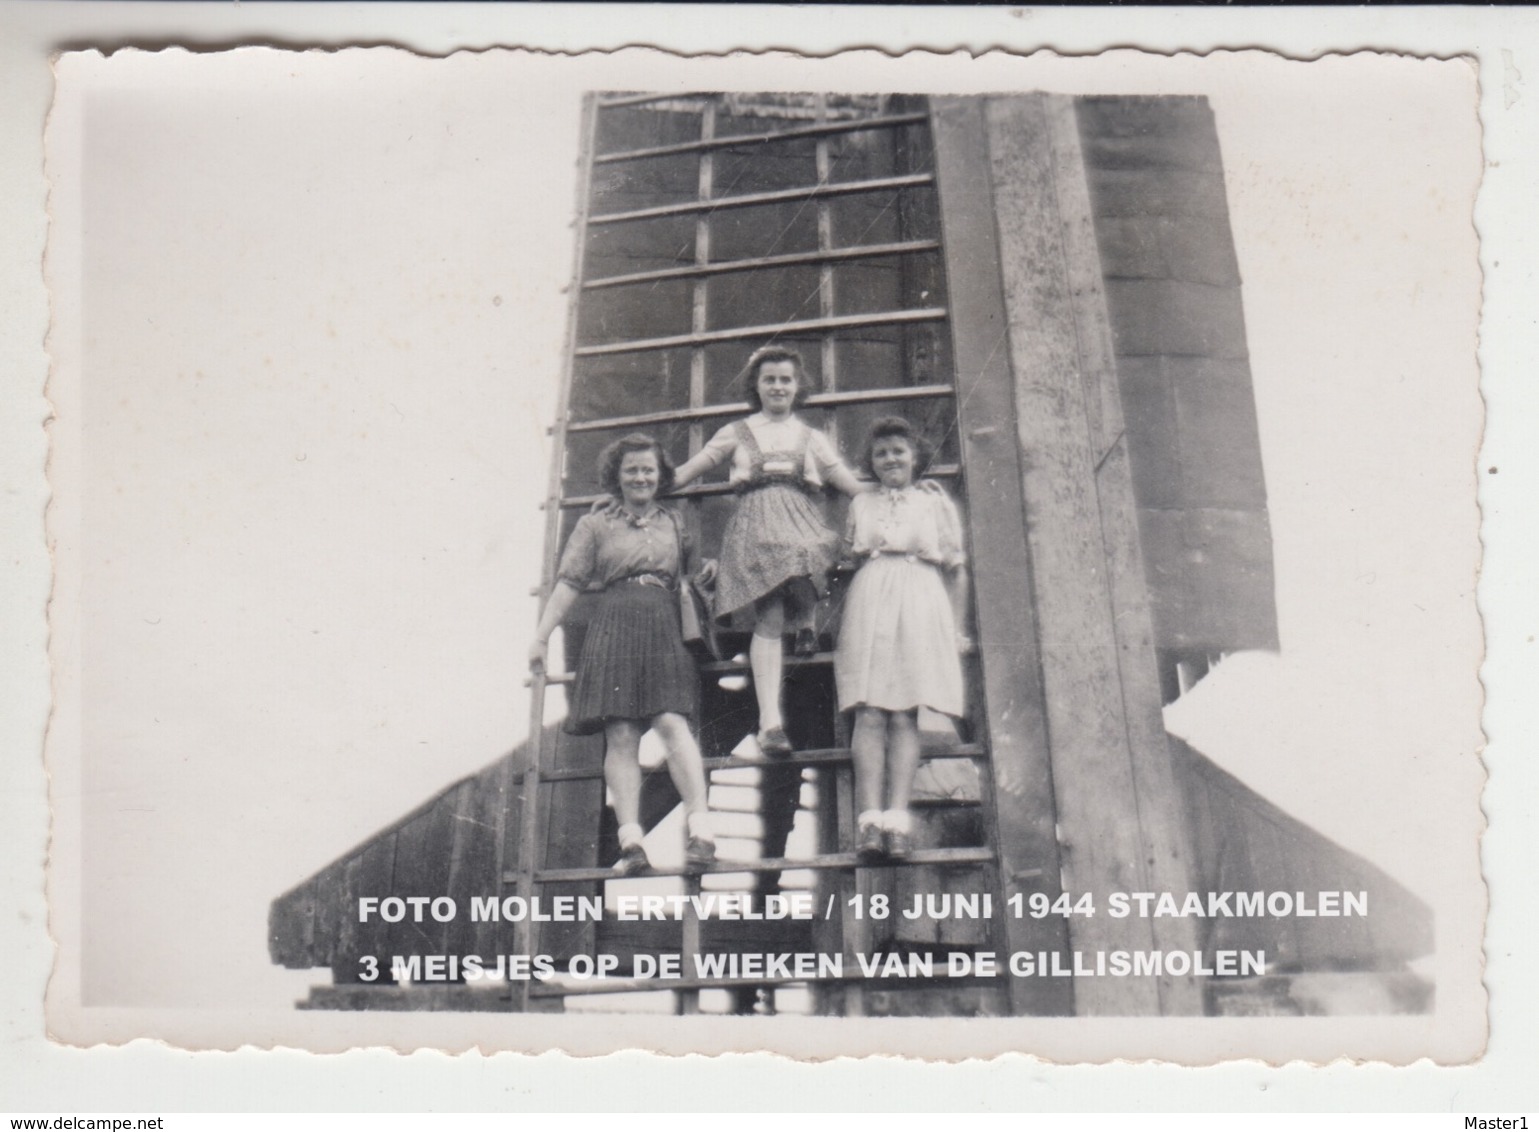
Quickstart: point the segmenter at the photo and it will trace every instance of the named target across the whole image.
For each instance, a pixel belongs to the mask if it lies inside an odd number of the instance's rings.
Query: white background
[[[1512,680],[1514,688],[1522,688],[1529,662],[1522,647],[1528,632],[1523,627],[1532,622],[1526,600],[1514,583],[1521,579],[1523,557],[1518,546],[1507,552],[1512,558],[1504,562],[1500,540],[1504,523],[1522,529],[1515,515],[1502,515],[1502,505],[1525,495],[1521,477],[1533,467],[1521,439],[1531,406],[1520,399],[1527,396],[1519,369],[1506,370],[1507,360],[1522,354],[1515,327],[1508,321],[1524,309],[1516,298],[1504,298],[1498,290],[1504,271],[1515,275],[1525,271],[1522,227],[1500,199],[1503,192],[1514,202],[1527,192],[1530,180],[1510,154],[1493,152],[1492,160],[1500,160],[1490,171],[1478,223],[1486,236],[1485,264],[1490,287],[1486,326],[1487,395],[1493,397],[1492,424],[1481,468],[1499,466],[1499,474],[1483,476],[1482,491],[1489,524],[1487,532],[1489,550],[1482,600],[1503,595],[1514,604],[1490,625],[1491,668],[1486,672],[1493,698],[1486,725],[1494,741],[1488,756],[1497,775],[1487,808],[1495,816],[1511,805],[1515,813],[1505,820],[1515,824],[1521,821],[1522,800],[1532,796],[1517,776],[1525,769],[1521,765],[1521,742],[1503,736],[1526,721],[1517,718],[1520,707],[1515,699],[1503,704],[1500,679]],[[1503,1017],[1513,1020],[1509,1024],[1520,1022],[1532,1002],[1532,982],[1514,958],[1504,975],[1498,950],[1495,969],[1499,980],[1493,1006],[1493,1052],[1485,1067],[1479,1069],[1386,1075],[1388,1070],[1260,1071],[1242,1066],[1204,1072],[1205,1087],[1202,1098],[1193,1098],[1185,1086],[1177,1094],[1183,1099],[1173,1102],[1218,1107],[1241,1105],[1254,1098],[1265,1106],[1290,1103],[1331,1103],[1330,1097],[1367,1095],[1366,1104],[1410,1104],[1424,1107],[1452,1106],[1468,1110],[1470,1088],[1488,1089],[1488,1106],[1496,1096],[1506,1096],[1508,1107],[1521,1104],[1521,1092],[1501,1093],[1503,1089],[1522,1089],[1516,1078],[1503,1077]],[[806,1081],[812,1088],[855,1086],[867,1098],[878,1096],[897,1104],[901,1094],[893,1092],[884,1074],[893,1073],[908,1089],[957,1088],[954,1094],[945,1094],[962,1105],[1018,1105],[1028,1103],[1095,1106],[1109,1103],[1109,1097],[1133,1105],[1135,1098],[1150,1096],[1145,1090],[1169,1088],[1182,1075],[1132,1067],[1096,1071],[1097,1089],[1083,1092],[1087,1070],[1045,1070],[1017,1060],[1013,1065],[897,1070],[879,1063],[841,1069],[837,1072],[782,1065],[778,1085],[765,1079],[762,1065],[751,1070],[752,1088],[746,1093],[732,1082],[737,1068],[746,1068],[745,1062],[716,1067],[716,1079],[729,1089],[718,1096],[732,1099],[730,1102],[773,1106],[784,1101],[782,1074]],[[6,655],[8,685],[12,676],[29,699],[18,697],[14,702],[31,708],[7,710],[5,726],[17,728],[17,739],[6,747],[17,752],[36,750],[35,736],[28,746],[25,735],[37,731],[46,712],[46,699],[35,672],[42,638],[41,602],[46,591],[46,560],[40,549],[40,525],[36,508],[41,489],[40,461],[43,456],[35,425],[42,414],[42,402],[38,398],[41,357],[37,334],[7,333],[5,429],[8,431],[4,449],[18,469],[7,480],[7,532],[17,531],[18,552],[7,557],[31,570],[31,584],[15,586],[6,594],[12,604],[7,622],[19,627],[17,637],[31,636],[32,648],[19,650],[14,660]],[[26,1010],[8,1013],[8,1023],[39,1029],[34,999],[39,980],[47,969],[48,950],[38,927],[44,914],[41,899],[36,895],[45,818],[35,802],[41,796],[42,774],[35,760],[17,759],[7,763],[6,775],[18,775],[15,791],[7,794],[7,803],[18,807],[17,819],[6,824],[22,838],[20,850],[7,856],[19,874],[14,879],[28,924],[14,947],[7,946],[7,954],[28,956],[35,974],[28,992],[26,978],[14,980]],[[502,1074],[485,1064],[467,1069],[467,1060],[442,1067],[437,1084],[453,1084],[453,1095],[431,1092],[428,1078],[393,1073],[388,1092],[337,1094],[335,1102],[347,1108],[374,1103],[374,1098],[384,1107],[433,1102],[450,1107],[465,1104],[473,1107],[510,1102],[500,1087],[515,1073],[526,1082],[529,1074],[511,1069],[512,1061],[500,1059],[493,1066],[509,1066]],[[12,107],[31,108],[30,115],[19,111],[5,121],[16,138],[7,145],[8,152],[35,153],[42,108],[48,95],[47,76],[41,69],[40,58],[47,51],[48,32],[39,25],[59,16],[38,9],[5,9],[6,17],[26,16],[41,38],[29,48],[21,34],[7,39],[6,49],[20,56],[14,64],[7,59],[3,79],[16,95],[5,100]],[[1346,17],[1331,18],[1343,30],[1334,42],[1413,48],[1439,43],[1441,51],[1479,48],[1479,21],[1465,13],[1458,20],[1435,13],[1414,14],[1416,22],[1441,23],[1440,35],[1420,41],[1412,27],[1411,18],[1397,13],[1376,35],[1372,29],[1375,20],[1384,20],[1384,13],[1369,13],[1355,23]],[[1071,49],[1080,45],[1073,37],[1074,28],[1086,30],[1093,40],[1114,31],[1098,13],[1033,14],[1028,20],[1002,13],[964,13],[978,22],[973,43],[1007,42],[1021,46],[1045,43]],[[111,1082],[114,1074],[124,1073],[117,1086],[123,1089],[131,1079],[136,1088],[155,1089],[157,1081],[170,1081],[157,1075],[190,1072],[200,1088],[216,1080],[221,1071],[229,1071],[230,1061],[209,1056],[190,1062],[186,1057],[148,1049],[93,1055],[92,1088]],[[1509,64],[1497,51],[1485,60],[1484,101],[1488,141],[1532,136],[1531,128],[1524,130],[1521,115],[1530,113],[1519,76],[1524,68],[1519,52]],[[527,21],[534,13],[488,12],[486,10],[440,10],[431,14],[430,48],[435,42],[538,41]],[[35,225],[16,229],[28,238],[8,237],[5,280],[16,297],[14,309],[26,312],[34,325],[42,327],[46,311],[35,272],[42,239]],[[85,1054],[48,1050],[34,1040],[31,1044],[11,1047],[6,1056],[5,1073],[27,1066],[26,1090],[46,1088],[49,1082],[70,1083],[70,1091],[55,1096],[79,1096],[82,1082],[80,1058]],[[175,26],[203,26],[204,34],[221,43],[262,38],[244,25],[240,29],[226,22],[238,14],[240,19],[277,19],[281,14],[272,9],[177,9]],[[1247,274],[1247,315],[1256,367],[1264,450],[1269,428],[1280,427],[1275,409],[1269,409],[1263,394],[1265,375],[1259,369],[1266,354],[1263,326],[1258,325],[1258,312],[1276,316],[1284,313],[1257,301],[1256,288],[1266,283]],[[1138,16],[1119,12],[1114,40],[1199,46],[1210,41],[1197,38],[1197,28],[1165,13],[1159,23],[1162,31],[1158,39],[1153,30],[1134,36]],[[1504,899],[1509,901],[1528,894],[1527,885],[1498,888],[1492,927],[1494,933],[1511,932],[1511,951],[1532,953],[1524,925],[1531,924],[1531,908],[1504,908]],[[7,165],[5,190],[22,214],[36,219],[41,204],[40,181],[28,161]],[[65,41],[85,35],[80,30],[94,15],[112,19],[115,27],[127,26],[125,21],[144,20],[137,26],[152,29],[153,17],[134,9],[71,9],[72,29],[54,28],[54,34]],[[352,1055],[345,1061],[324,1063],[329,1067],[312,1080],[355,1084],[371,1078],[381,1067],[380,1055]],[[286,1102],[271,1095],[265,1102],[243,1095],[213,1092],[201,1104],[189,1098],[190,1107],[242,1107],[262,1103],[306,1107],[325,1103],[320,1094],[284,1094]],[[381,35],[378,12],[330,8],[316,18],[361,21],[338,33],[339,41],[351,36],[366,40],[393,38]],[[652,12],[648,28],[626,34],[619,17],[611,13],[601,21],[583,21],[584,29],[604,27],[610,36],[600,42],[608,44],[663,37],[665,29]],[[289,1055],[247,1055],[255,1063],[254,1072],[281,1072],[287,1086],[301,1083],[317,1064],[311,1061],[289,1066]],[[774,34],[760,38],[743,12],[733,12],[732,41],[746,44],[784,43],[785,21],[766,17]],[[561,1103],[572,1080],[546,1058],[534,1086],[546,1103]],[[630,1086],[641,1090],[640,1096],[652,1095],[657,1103],[678,1102],[666,1082],[682,1063],[659,1063],[657,1071]],[[897,47],[923,39],[925,13],[897,12],[888,46]],[[404,781],[391,788],[401,790],[408,806],[449,777],[439,766],[424,770],[421,781]],[[337,851],[353,844],[383,821],[401,813],[402,805],[362,821],[367,829],[337,832]],[[1247,33],[1209,31],[1211,41],[1239,45],[1261,41],[1262,37],[1251,31],[1255,13],[1235,14],[1247,21]],[[464,695],[468,701],[484,702],[487,690],[465,685],[458,670],[441,690],[444,696]],[[1417,889],[1415,852],[1398,861],[1380,861]],[[1279,492],[1286,496],[1290,486],[1268,459],[1269,488],[1274,500],[1274,525],[1278,519]],[[358,391],[339,390],[339,418],[326,424],[328,428],[345,428],[349,397],[356,397]],[[1517,26],[1520,17],[1510,13],[1497,13],[1486,17],[1490,29]],[[274,626],[242,626],[238,622],[224,628],[234,634],[283,632]],[[346,547],[355,549],[359,538],[377,537],[387,545],[389,531],[352,531]],[[1501,854],[1505,830],[1499,825],[1487,836],[1487,853]],[[668,35],[680,35],[702,27],[698,12],[685,25],[666,24]],[[1236,156],[1226,140],[1226,159],[1231,180],[1245,176],[1243,162],[1237,167]],[[447,524],[444,538],[464,541],[474,537],[459,524]],[[569,182],[551,187],[549,191],[560,198],[559,213],[569,208]],[[1280,593],[1280,603],[1284,610],[1284,650],[1290,649],[1289,599]],[[1279,574],[1297,578],[1299,570],[1289,570],[1281,549],[1285,545],[1284,532],[1279,530]],[[497,555],[495,532],[484,532],[479,545],[491,559]],[[296,680],[293,687],[257,690],[268,694],[304,694],[304,681]],[[1519,861],[1525,843],[1512,831],[1508,850]],[[1246,266],[1245,235],[1241,232],[1243,218],[1236,212],[1237,243]],[[944,25],[948,37],[958,36],[958,15],[950,12]],[[144,1107],[166,1107],[158,1093],[142,1093]],[[1380,820],[1393,824],[1393,799],[1381,804]],[[1292,45],[1293,52],[1307,55],[1318,51],[1322,43]],[[1372,839],[1371,844],[1417,844],[1403,835],[1380,841]],[[467,769],[483,764],[496,750],[469,757]],[[309,516],[316,520],[330,520],[320,525],[331,531],[342,516]],[[1350,238],[1351,232],[1315,233],[1314,239]],[[424,414],[431,416],[431,401],[407,409],[416,409],[419,422]],[[100,1094],[112,1098],[110,1107],[123,1108],[122,1092]],[[830,29],[828,43],[849,42],[848,36]],[[1503,744],[1517,756],[1511,766],[1501,761]],[[1273,239],[1299,240],[1309,234],[1273,233]],[[1524,41],[1515,39],[1509,29],[1499,40],[1506,47]],[[1394,1082],[1390,1092],[1373,1092],[1377,1082]],[[495,744],[497,727],[476,738]],[[470,34],[473,20],[488,29],[482,36]],[[797,27],[804,35],[817,29],[798,18]],[[1256,1084],[1265,1078],[1274,1088],[1263,1095]],[[293,880],[309,871],[277,870]],[[431,327],[405,328],[420,339]],[[1322,826],[1330,827],[1330,820],[1317,814],[1309,815]],[[273,567],[274,562],[252,574],[260,580]],[[1403,453],[1407,465],[1414,465],[1415,449]],[[179,484],[196,499],[197,484]],[[1342,440],[1345,447],[1353,444],[1353,434],[1345,431]],[[431,41],[434,30],[449,36],[449,40]],[[303,444],[294,453],[295,463],[302,465]],[[1205,15],[1205,28],[1224,25]],[[496,476],[490,476],[486,490],[496,491]],[[236,520],[221,508],[218,521]],[[40,1107],[56,1107],[41,1098],[34,1103]],[[1355,788],[1348,784],[1342,796],[1351,797]],[[1278,146],[1292,144],[1288,138],[1276,138]],[[508,610],[507,617],[516,624],[518,614]],[[328,32],[309,33],[324,41]],[[498,292],[505,300],[513,298],[505,289]],[[334,469],[334,474],[346,477],[347,469]],[[313,634],[314,624],[307,622],[303,628]],[[1328,26],[1324,20],[1314,22],[1317,29]],[[272,718],[263,718],[263,726],[272,727]],[[363,679],[358,683],[361,691],[370,684]],[[238,462],[240,452],[231,453],[230,459]],[[360,744],[375,740],[360,735]],[[1118,1091],[1106,1092],[1107,1081]],[[69,1101],[71,1107],[81,1109],[79,1102]],[[492,309],[507,312],[507,304]],[[1510,589],[1504,591],[1504,571]],[[1268,42],[1279,42],[1275,36],[1265,37]],[[231,647],[244,647],[238,638]],[[940,1093],[918,1094],[938,1098]],[[1200,735],[1192,736],[1205,747]],[[1289,799],[1278,798],[1287,807]]]

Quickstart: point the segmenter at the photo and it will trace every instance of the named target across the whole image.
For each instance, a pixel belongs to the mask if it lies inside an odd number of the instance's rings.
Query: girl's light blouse
[[[803,478],[812,487],[821,487],[842,463],[827,436],[794,416],[782,423],[771,422],[760,412],[744,419],[763,453],[793,451],[805,443]],[[700,452],[708,458],[711,469],[730,459],[729,483],[735,484],[747,482],[752,478],[752,451],[739,441],[736,422],[721,427]]]
[[[848,556],[857,559],[883,553],[906,555],[949,569],[965,563],[960,515],[953,501],[930,480],[931,486],[923,489],[913,485],[902,489],[882,489],[857,496],[850,501],[845,538]]]

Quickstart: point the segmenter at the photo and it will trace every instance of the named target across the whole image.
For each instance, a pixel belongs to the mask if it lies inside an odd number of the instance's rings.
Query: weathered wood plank
[[[480,780],[482,775],[464,780],[451,790],[448,873],[444,893],[456,902],[458,916],[447,926],[444,943],[445,953],[466,954],[476,952],[476,923],[470,919],[471,901],[477,897],[496,897],[498,890],[493,873],[495,850],[494,836],[495,823],[487,824],[478,812],[480,801],[478,794],[484,787]]]
[[[463,870],[464,888],[471,895],[499,896],[503,891],[497,871],[497,835],[499,815],[508,809],[502,793],[505,781],[500,760],[475,777],[471,809],[467,811],[461,824],[467,837],[466,866]],[[472,931],[470,952],[486,955],[512,951],[512,926],[498,922],[480,921],[471,924]]]
[[[544,832],[544,855],[541,869],[596,868],[601,817],[604,805],[604,788],[601,780],[556,781],[542,785],[541,827]],[[536,951],[562,956],[592,952],[593,923],[576,921],[541,924]],[[556,731],[549,768],[557,770],[601,765],[604,755],[604,736],[574,736]],[[594,883],[544,884],[536,892],[545,899],[561,896],[594,896],[602,893]]]
[[[396,894],[394,886],[394,869],[396,850],[396,831],[393,827],[366,844],[359,856],[356,878],[350,878],[355,909],[357,898],[367,896],[382,898]],[[355,979],[358,973],[357,956],[374,955],[380,962],[385,977],[389,976],[388,925],[377,916],[359,923],[355,912],[346,918],[355,928],[352,947],[337,956],[333,964],[334,976],[338,971],[339,963],[344,966],[347,974]]]
[[[1102,455],[1095,430],[1109,410],[1103,397],[1087,398],[1055,164],[1055,121],[1046,95],[991,100],[986,111],[1013,369],[1018,441],[1027,458],[1023,494],[1032,521],[1028,526],[1065,888],[1075,894],[1090,892],[1102,906],[1111,891],[1147,891],[1150,881],[1139,808],[1161,801],[1141,798],[1134,769],[1107,556],[1096,474]],[[1153,1014],[1163,1009],[1161,987],[1136,980],[1089,980],[1075,991],[1080,1014]],[[1069,935],[1078,949],[1154,948],[1156,939],[1148,921],[1098,917],[1070,920]]]
[[[447,887],[452,822],[449,804],[453,794],[447,792],[399,827],[396,836],[396,857],[392,893],[402,897],[433,897],[444,895]],[[391,955],[433,954],[442,952],[446,928],[424,912],[420,923],[410,911],[405,917],[387,928],[385,939]]]
[[[1166,733],[1151,610],[1109,318],[1101,278],[1101,266],[1074,101],[1066,96],[1049,96],[1047,106],[1054,158],[1056,196],[1062,227],[1071,311],[1076,331],[1081,381],[1084,388],[1092,455],[1096,457],[1094,485],[1100,525],[1122,710],[1132,768],[1135,807],[1146,876],[1154,892],[1185,892],[1191,887],[1191,844]],[[1161,1013],[1201,1014],[1204,1002],[1196,978],[1166,976],[1158,980]],[[1198,942],[1197,923],[1186,919],[1157,919],[1152,927],[1157,946],[1165,951],[1192,950]]]
[[[1010,350],[995,221],[996,203],[986,170],[989,150],[981,104],[965,98],[939,97],[932,100],[932,122],[950,304],[955,313],[952,331],[960,435],[970,503],[970,540],[977,605],[991,612],[978,629],[993,783],[990,839],[998,848],[1002,895],[1040,891],[1057,896],[1060,868],[1037,627],[1031,599],[1034,570],[1026,536],[1027,518],[1022,490],[1022,455],[1016,444]],[[1011,1010],[1021,1014],[1072,1014],[1075,990],[1070,979],[1011,979]],[[1067,950],[1069,933],[1061,918],[1000,920],[1008,950]],[[1015,878],[1032,868],[1042,872],[1024,883]]]
[[[311,922],[315,914],[315,888],[317,878],[312,877],[273,902],[269,910],[269,955],[271,962],[290,968],[301,969],[317,965],[310,937],[313,932]]]

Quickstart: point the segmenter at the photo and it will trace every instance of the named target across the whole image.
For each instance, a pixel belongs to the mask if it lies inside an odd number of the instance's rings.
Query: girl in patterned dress
[[[911,849],[912,816],[909,806],[920,756],[918,709],[922,707],[957,718],[965,712],[960,654],[968,645],[957,629],[965,623],[966,583],[960,519],[955,505],[935,481],[914,482],[931,461],[932,449],[903,418],[885,416],[871,426],[864,463],[880,484],[876,491],[853,499],[846,524],[845,556],[859,565],[847,595],[834,662],[840,710],[855,713],[852,742],[857,810],[857,850],[863,858],[906,857]]]
[[[753,630],[749,653],[759,714],[758,746],[766,754],[784,754],[792,749],[784,730],[781,702],[784,633],[793,632],[795,653],[807,656],[817,649],[812,616],[836,556],[838,537],[827,527],[815,498],[827,484],[852,497],[868,490],[839,458],[827,436],[800,420],[794,412],[810,391],[800,355],[795,350],[771,345],[754,353],[744,374],[744,396],[758,411],[719,430],[701,451],[677,469],[675,481],[679,487],[730,460],[730,481],[740,494],[722,541],[713,613],[723,623],[740,613],[752,612]]]

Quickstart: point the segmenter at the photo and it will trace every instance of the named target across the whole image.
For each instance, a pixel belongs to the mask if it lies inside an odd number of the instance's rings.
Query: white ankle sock
[[[881,815],[881,821],[884,829],[890,832],[909,834],[912,830],[912,813],[907,810],[886,810]]]
[[[857,817],[857,826],[862,829],[871,827],[884,828],[884,812],[875,810],[861,812]]]
[[[644,831],[641,825],[634,823],[620,825],[618,832],[618,840],[622,849],[641,844],[644,837]]]
[[[714,832],[710,814],[707,810],[688,814],[686,821],[688,835],[709,841],[714,841]]]

